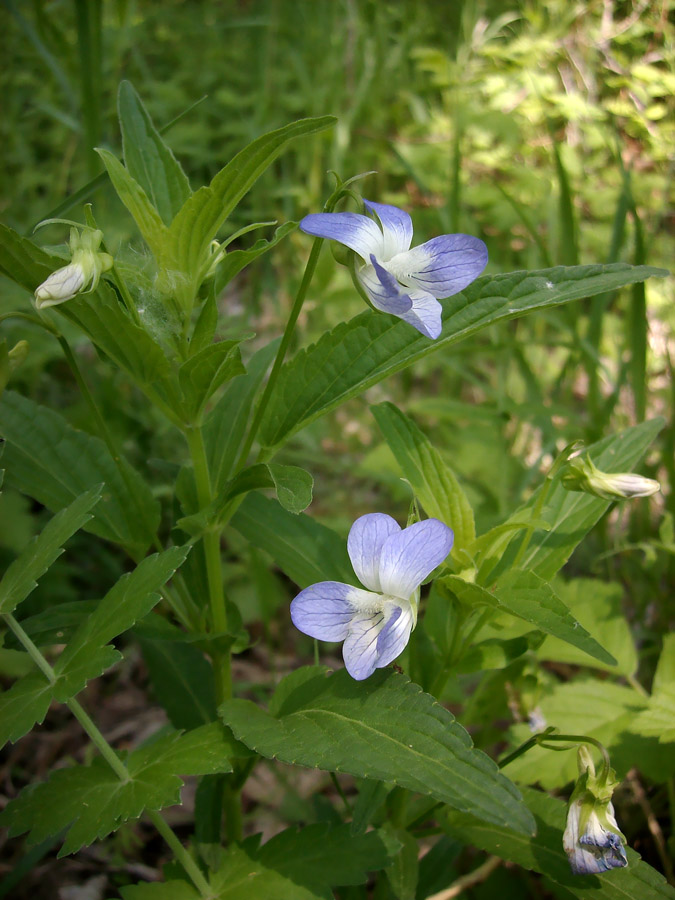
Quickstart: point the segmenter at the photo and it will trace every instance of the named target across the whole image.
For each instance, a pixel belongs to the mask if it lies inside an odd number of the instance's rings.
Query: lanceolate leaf
[[[473,512],[464,492],[450,467],[415,424],[391,403],[383,403],[371,408],[379,427],[419,500],[429,516],[439,519],[454,530],[453,556],[467,548],[475,539],[475,530]]]
[[[0,404],[0,433],[6,440],[3,461],[6,471],[7,482],[55,512],[70,504],[79,495],[97,485],[104,483],[103,495],[93,511],[93,518],[82,527],[104,538],[143,551],[149,544],[159,521],[159,506],[143,478],[123,460],[126,478],[121,474],[105,444],[98,438],[73,428],[61,415],[12,391],[6,391]]]
[[[533,572],[515,571],[502,578],[493,589],[489,590],[454,575],[444,576],[441,581],[454,592],[460,600],[471,604],[484,605],[496,610],[509,613],[530,623],[537,629],[566,641],[605,663],[616,664],[616,660],[575,620],[566,606],[557,596],[550,585]]]
[[[178,775],[199,775],[233,771],[228,758],[229,745],[222,727],[215,722],[185,734],[173,733],[155,740],[132,752],[126,761],[129,780],[123,783],[106,762],[98,758],[90,765],[55,770],[47,782],[29,787],[5,808],[0,818],[13,836],[30,830],[29,843],[37,843],[68,828],[68,832],[59,856],[72,853],[115,830],[126,821],[140,817],[144,809],[158,810],[179,802],[182,780]]]
[[[443,333],[437,340],[431,341],[403,321],[379,312],[367,311],[327,333],[314,345],[301,352],[283,368],[261,427],[260,438],[265,446],[276,447],[301,428],[389,375],[494,323],[601,293],[644,280],[653,275],[665,275],[664,270],[643,266],[634,267],[624,264],[573,267],[560,267],[532,272],[519,272],[479,278],[462,292],[443,301]]]
[[[241,361],[238,339],[210,344],[183,363],[179,371],[179,380],[188,421],[195,420],[200,414],[212,394],[225,382],[246,371]]]
[[[261,238],[248,250],[235,249],[227,252],[223,260],[218,266],[215,278],[217,292],[222,291],[227,284],[244,268],[261,255],[271,249],[281,240],[298,227],[296,222],[286,222],[275,230],[273,237],[269,240]]]
[[[627,868],[617,868],[598,876],[583,876],[572,874],[566,855],[562,847],[562,836],[565,825],[566,807],[564,802],[532,789],[524,789],[523,794],[525,801],[534,815],[537,825],[536,837],[517,835],[505,828],[496,828],[469,815],[450,810],[444,816],[446,827],[450,833],[463,843],[476,846],[489,853],[550,878],[567,892],[582,900],[675,900],[675,891],[658,872],[642,861],[634,851],[627,849],[629,864]]]
[[[493,823],[501,823],[528,834],[533,825],[514,785],[501,775],[488,756],[473,748],[470,737],[449,712],[402,675],[380,669],[365,682],[356,682],[343,670],[331,675],[322,667],[306,667],[296,671],[281,682],[268,713],[247,699],[226,701],[219,712],[236,737],[261,755],[281,761],[390,782],[436,798]]]
[[[0,613],[11,613],[28,595],[37,585],[37,579],[43,575],[63,551],[63,544],[92,518],[90,511],[100,499],[101,489],[100,485],[86,492],[75,500],[72,504],[55,515],[39,535],[32,540],[17,559],[10,565],[0,582]]]
[[[142,187],[165,224],[169,225],[176,214],[192,193],[187,177],[171,151],[160,136],[136,91],[129,81],[121,81],[118,94],[118,112],[122,134],[124,160],[128,172]]]
[[[55,270],[66,264],[66,259],[48,253],[4,224],[0,224],[0,272],[27,290],[32,292]]]

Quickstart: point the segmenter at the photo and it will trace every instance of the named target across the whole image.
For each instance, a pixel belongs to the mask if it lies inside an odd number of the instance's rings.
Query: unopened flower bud
[[[613,868],[627,866],[627,859],[624,847],[626,841],[617,824],[611,797],[618,783],[615,779],[615,771],[606,765],[597,776],[588,749],[583,745],[579,748],[578,763],[580,774],[569,802],[566,828],[563,837],[563,846],[574,874],[596,874]]]
[[[82,290],[85,285],[86,277],[82,266],[73,263],[55,271],[35,290],[36,307],[40,309],[59,304],[70,299]]]
[[[633,473],[609,473],[603,472],[597,468],[589,457],[577,457],[569,462],[568,466],[561,476],[561,482],[564,488],[571,491],[581,491],[592,494],[606,500],[622,500],[650,496],[660,490],[660,484],[655,480]]]
[[[98,284],[101,274],[113,266],[113,259],[109,254],[98,250],[103,236],[101,230],[87,230],[79,235],[76,229],[71,229],[70,247],[72,256],[71,263],[53,272],[35,291],[36,307],[40,309],[59,304],[71,299],[78,294],[86,290],[94,290]]]

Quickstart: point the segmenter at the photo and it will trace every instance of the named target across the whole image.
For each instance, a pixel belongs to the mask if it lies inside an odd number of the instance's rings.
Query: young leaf
[[[675,890],[667,884],[663,876],[649,866],[629,847],[627,851],[629,863],[628,868],[617,868],[598,876],[580,876],[572,873],[561,842],[566,818],[566,804],[539,791],[525,788],[522,795],[534,815],[537,826],[536,836],[530,837],[514,834],[510,829],[500,828],[480,822],[473,816],[449,810],[443,815],[448,832],[465,844],[470,844],[531,871],[539,872],[563,887],[564,891],[583,900],[675,900]]]
[[[18,558],[13,561],[0,581],[0,613],[6,614],[11,613],[32,591],[37,585],[37,581],[63,552],[63,544],[92,518],[90,511],[101,498],[101,485],[98,485],[80,496],[70,505],[56,514],[45,527],[42,532],[31,541]]]
[[[454,592],[460,601],[471,604],[484,605],[496,610],[508,613],[529,623],[537,629],[569,643],[605,663],[616,666],[616,661],[573,617],[566,606],[557,596],[550,585],[533,572],[515,571],[504,576],[492,591],[453,575],[444,576],[440,581]]]
[[[93,518],[83,526],[88,531],[141,552],[145,551],[159,523],[160,508],[143,478],[125,461],[121,462],[126,474],[123,478],[106,445],[98,438],[75,429],[59,414],[11,391],[6,391],[0,404],[0,432],[6,442],[4,454],[8,483],[37,500],[53,512],[57,512],[71,503],[82,493],[101,483],[105,485],[101,499],[94,509]]]
[[[297,228],[297,222],[286,222],[275,230],[273,237],[269,240],[262,238],[257,241],[252,248],[245,250],[236,249],[227,252],[223,260],[218,266],[215,277],[216,283],[216,293],[220,293],[231,280],[244,268],[260,256],[275,246],[285,237]]]
[[[183,363],[179,370],[179,380],[188,421],[193,421],[197,419],[211,396],[223,383],[246,371],[242,363],[238,340],[230,340],[210,344]]]
[[[274,500],[253,493],[248,495],[230,523],[254,546],[269,553],[285,574],[302,588],[319,581],[332,580],[354,584],[358,583],[346,550],[346,541],[329,528],[302,514],[296,516],[286,511]]]
[[[164,222],[168,227],[176,214],[192,193],[187,177],[171,151],[163,141],[136,91],[129,81],[121,81],[118,93],[118,111],[123,143],[123,155],[127,171],[143,189]]]
[[[229,746],[224,729],[217,723],[212,723],[182,735],[177,732],[152,740],[130,754],[125,763],[130,778],[123,783],[104,760],[96,758],[91,766],[78,766],[54,771],[48,781],[25,790],[3,810],[0,819],[8,827],[12,836],[29,831],[29,844],[37,843],[68,828],[67,836],[58,856],[72,853],[117,829],[125,822],[139,817],[146,808],[157,810],[179,802],[182,780],[178,775],[199,775],[233,771],[228,758]]]
[[[330,676],[323,667],[306,667],[296,671],[281,682],[268,713],[248,700],[231,700],[221,704],[220,713],[237,738],[262,755],[282,761],[380,780],[428,795],[494,823],[503,823],[522,833],[530,833],[533,823],[513,784],[500,775],[494,763],[483,753],[473,748],[470,737],[449,712],[404,676],[380,669],[365,682],[354,681],[344,669]]]
[[[452,470],[414,422],[407,417],[391,403],[383,403],[371,408],[379,427],[415,493],[428,515],[439,519],[454,530],[453,557],[470,546],[475,539],[475,529],[473,511],[463,491]]]
[[[405,322],[380,312],[366,311],[322,336],[317,343],[299,353],[283,367],[260,430],[260,440],[265,446],[276,447],[301,428],[390,375],[433,353],[500,321],[511,319],[535,310],[549,308],[644,280],[653,275],[665,275],[664,270],[644,266],[634,267],[624,264],[560,267],[532,272],[519,272],[479,278],[460,293],[443,301],[443,333],[436,341],[430,341]]]
[[[258,178],[282,151],[287,143],[294,138],[318,132],[333,125],[336,120],[331,115],[317,118],[303,119],[260,137],[237,154],[213,179],[210,185],[202,187],[191,196],[174,219],[169,229],[161,264],[166,270],[177,270],[193,278],[200,270],[204,254],[219,229],[242,198]]]

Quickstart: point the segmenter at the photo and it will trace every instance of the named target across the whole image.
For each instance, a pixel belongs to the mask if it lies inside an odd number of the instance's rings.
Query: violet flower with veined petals
[[[482,240],[463,234],[441,235],[411,249],[412,221],[407,212],[396,207],[364,200],[366,210],[377,215],[380,224],[366,216],[349,212],[309,214],[300,223],[300,228],[308,234],[337,241],[350,248],[362,258],[363,264],[356,273],[360,283],[375,308],[403,319],[427,337],[434,339],[440,335],[442,327],[441,318],[442,308],[438,301],[458,293],[480,275],[487,262],[487,248]]]
[[[447,556],[453,545],[453,531],[436,518],[415,523],[403,529],[388,515],[376,513],[362,516],[354,522],[348,537],[348,552],[357,577],[368,590],[339,582],[321,582],[306,588],[291,602],[291,618],[296,628],[311,637],[328,641],[344,641],[343,656],[348,673],[356,680],[363,680],[398,657],[407,644],[412,630],[416,624],[420,585]]]

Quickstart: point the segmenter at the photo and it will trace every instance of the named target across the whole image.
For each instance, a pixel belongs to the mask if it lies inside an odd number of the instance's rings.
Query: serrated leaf
[[[452,553],[455,557],[475,541],[475,529],[473,511],[465,494],[450,467],[432,445],[417,425],[392,404],[387,402],[370,408],[383,434],[410,484],[428,515],[439,519],[454,530],[454,541]]]
[[[178,375],[188,422],[197,419],[211,396],[225,382],[246,371],[242,363],[238,340],[230,340],[211,344],[192,356],[180,366]]]
[[[42,610],[38,614],[21,619],[21,626],[26,633],[37,646],[45,646],[55,644],[66,644],[74,632],[84,619],[93,613],[97,606],[97,600],[78,600],[63,602]],[[4,647],[11,649],[19,650],[23,647],[14,634],[10,632],[5,636]]]
[[[77,498],[74,502],[54,516],[39,535],[33,538],[17,559],[12,562],[0,582],[0,613],[5,614],[11,613],[32,591],[37,585],[37,581],[63,552],[63,544],[92,518],[90,511],[100,499],[102,485],[97,485]]]
[[[295,515],[284,510],[277,501],[253,493],[248,495],[231,521],[232,526],[254,546],[270,554],[284,573],[302,588],[319,581],[332,580],[356,584],[357,580],[346,550],[346,541],[331,529],[303,514]]]
[[[67,855],[109,834],[125,822],[139,817],[145,809],[159,810],[179,802],[182,780],[178,775],[200,775],[233,771],[227,757],[228,745],[219,723],[212,723],[185,734],[175,732],[152,741],[131,753],[125,761],[130,780],[123,782],[103,759],[96,758],[91,766],[80,766],[54,771],[48,781],[27,788],[3,810],[0,819],[8,827],[12,836],[30,831],[28,843],[35,844],[68,828],[67,836],[58,856]]]
[[[207,417],[203,427],[203,434],[214,492],[219,492],[230,477],[238,456],[253,406],[254,397],[278,348],[279,341],[275,340],[259,350],[248,362],[246,374],[238,376],[226,387],[223,394]]]
[[[330,676],[322,667],[304,667],[283,679],[268,713],[247,700],[231,700],[221,704],[220,713],[237,738],[263,756],[291,763],[380,780],[431,796],[492,822],[508,823],[512,828],[529,832],[533,824],[514,786],[498,772],[494,763],[484,753],[473,748],[470,737],[449,712],[401,674],[379,670],[365,682],[354,681],[344,669]]]
[[[675,900],[675,891],[658,872],[642,861],[631,848],[627,848],[629,864],[628,868],[617,868],[598,876],[573,875],[562,847],[562,838],[566,817],[566,804],[538,791],[526,788],[523,793],[526,802],[533,813],[537,824],[537,834],[533,837],[518,835],[507,829],[494,827],[478,821],[474,817],[449,810],[444,817],[448,831],[463,843],[470,844],[531,871],[538,872],[551,879],[580,900]]]
[[[220,293],[233,278],[244,268],[260,256],[271,249],[290,233],[297,229],[297,222],[287,222],[277,228],[272,238],[268,240],[261,238],[248,250],[235,249],[227,252],[223,260],[218,266],[215,278],[216,282],[216,293]]]
[[[675,743],[675,684],[669,684],[662,687],[648,699],[648,708],[635,717],[630,727],[632,733],[649,737],[656,737],[660,743]]]
[[[146,482],[125,460],[120,461],[127,474],[124,479],[103,440],[71,427],[60,414],[12,391],[6,391],[0,403],[0,433],[5,439],[4,460],[9,484],[37,500],[53,512],[57,512],[72,503],[75,498],[99,484],[104,483],[103,495],[94,509],[93,517],[82,527],[98,536],[144,552],[150,542],[159,523],[160,509]]]
[[[294,138],[318,132],[334,124],[336,120],[331,116],[300,120],[258,138],[237,154],[213,179],[210,185],[202,187],[189,198],[171,224],[161,263],[164,269],[181,271],[193,279],[200,268],[203,255],[220,228],[241,199],[259,177],[281,152],[286,144]]]
[[[168,240],[168,230],[143,188],[131,175],[113,154],[102,148],[95,148],[104,164],[114,188],[120,199],[134,219],[143,237],[156,260],[160,260],[164,248]]]
[[[504,576],[492,591],[453,575],[443,576],[442,583],[451,589],[462,602],[487,606],[493,609],[508,613],[529,623],[539,630],[552,635],[575,646],[604,663],[615,665],[616,661],[574,618],[549,584],[533,572],[515,571]]]
[[[163,141],[136,91],[129,81],[122,81],[119,86],[118,97],[118,112],[122,135],[124,161],[128,172],[144,190],[165,224],[169,225],[177,212],[192,193],[187,177],[170,149]]]
[[[25,289],[32,292],[54,271],[66,264],[66,260],[53,254],[47,253],[30,240],[21,236],[17,232],[5,225],[0,223],[0,272]]]
[[[260,441],[267,447],[276,447],[301,428],[390,375],[495,323],[639,282],[653,275],[665,275],[664,270],[643,266],[633,267],[624,264],[560,267],[532,272],[519,272],[479,278],[460,293],[443,301],[443,332],[440,338],[431,342],[405,322],[379,312],[367,311],[327,333],[314,345],[299,353],[283,367],[260,430]]]
[[[0,694],[0,748],[8,741],[15,742],[28,732],[37,723],[42,723],[53,698],[53,684],[40,672],[31,672],[18,680],[8,689]]]

